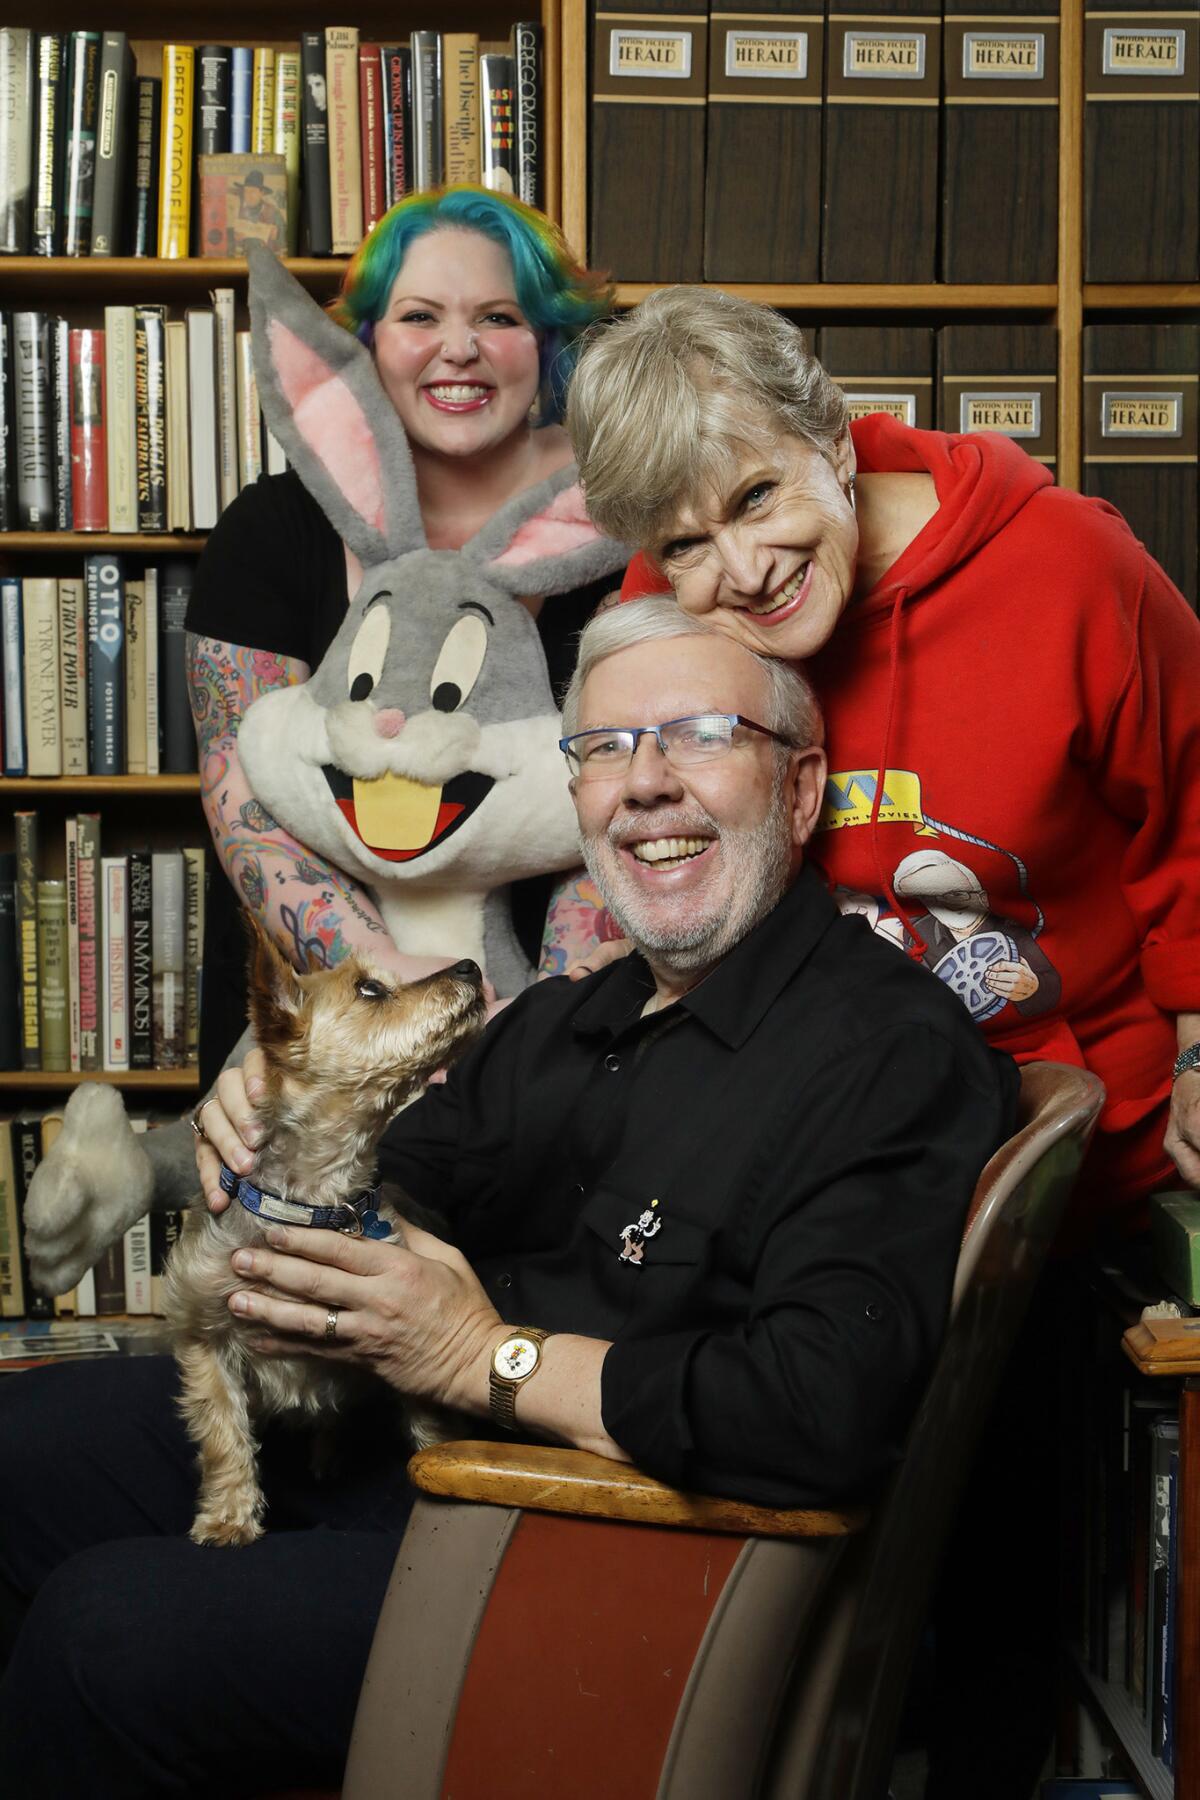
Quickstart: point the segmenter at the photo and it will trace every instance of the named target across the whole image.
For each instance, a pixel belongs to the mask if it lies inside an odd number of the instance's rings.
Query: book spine
[[[388,104],[388,177],[392,205],[410,191],[411,183],[409,135],[411,106],[411,52],[403,46],[387,50],[384,80]]]
[[[97,1313],[95,1275],[93,1270],[88,1270],[80,1277],[75,1290],[75,1317],[80,1318],[94,1318]]]
[[[0,532],[17,529],[17,487],[15,395],[11,320],[8,312],[0,311]]]
[[[301,37],[302,98],[301,103],[304,224],[307,251],[312,256],[330,255],[332,251],[331,195],[324,35],[320,32],[306,32]]]
[[[86,669],[86,612],[83,581],[77,578],[60,578],[57,583],[59,655],[59,690],[61,706],[62,764],[64,777],[80,777],[88,774],[88,739]]]
[[[0,1070],[11,1071],[20,1068],[21,1057],[19,956],[16,921],[16,860],[14,852],[0,852]]]
[[[254,369],[251,332],[244,330],[236,333],[236,354],[239,486],[243,488],[257,480],[262,471],[261,412]]]
[[[145,582],[140,579],[128,579],[125,584],[125,666],[126,772],[132,775],[147,775],[147,721],[145,691],[145,661],[146,643],[144,626],[146,613]]]
[[[165,44],[163,48],[162,106],[163,116],[160,148],[158,254],[160,258],[177,259],[189,256],[192,171],[192,131],[194,107],[194,49],[187,45]]]
[[[203,531],[215,525],[219,510],[216,334],[214,313],[209,309],[190,308],[184,317],[187,331],[191,502],[194,530]]]
[[[517,195],[523,202],[541,209],[544,203],[543,86],[543,33],[541,23],[526,21],[515,24],[512,29],[512,53],[515,67]],[[697,110],[700,128],[695,140],[698,147],[698,178],[703,181],[703,106]],[[704,66],[703,14],[699,14],[699,38],[694,48],[699,60],[702,94]],[[690,5],[678,9],[690,19],[692,10]],[[677,197],[673,191],[668,204]],[[698,275],[681,279],[699,279]]]
[[[332,234],[333,254],[352,255],[363,237],[360,136],[358,93],[358,30],[354,27],[327,27],[325,32]]]
[[[132,306],[110,305],[104,310],[105,395],[105,442],[109,529],[113,532],[137,532],[137,439],[135,310]]]
[[[131,1315],[148,1315],[151,1309],[151,1247],[149,1215],[145,1215],[126,1230],[123,1242],[125,1298],[125,1311]]]
[[[162,130],[162,82],[160,77],[138,77],[135,84],[136,110],[132,244],[132,255],[139,257],[152,257],[157,254],[159,223],[159,173]]]
[[[196,115],[194,129],[194,145],[197,162],[201,156],[227,153],[230,148],[231,125],[230,112],[232,69],[232,55],[229,46],[208,44],[200,47],[196,54]]]
[[[287,204],[287,252],[295,256],[299,243],[301,143],[300,138],[300,55],[289,51],[277,54],[272,144],[273,152],[283,156],[286,174]]]
[[[54,525],[53,446],[48,320],[43,313],[15,311],[12,315],[17,476],[17,510],[22,530],[52,530]]]
[[[251,111],[251,136],[250,149],[252,154],[260,155],[271,151],[273,135],[275,77],[276,73],[274,48],[259,45],[253,49]]]
[[[151,921],[151,857],[147,850],[133,850],[129,857],[129,960],[130,982],[130,1068],[152,1068],[152,960]]]
[[[23,1115],[12,1122],[13,1154],[19,1193],[19,1206],[23,1223],[25,1204],[29,1188],[41,1157],[40,1121],[35,1117]],[[22,1248],[22,1270],[25,1289],[26,1315],[30,1318],[49,1318],[53,1316],[52,1302],[34,1288],[29,1277],[28,1263]]]
[[[88,255],[91,244],[97,125],[100,35],[97,31],[76,30],[67,35],[66,46],[66,102],[64,123],[67,133],[63,190],[63,253],[69,256]]]
[[[251,151],[253,88],[253,51],[250,47],[236,46],[232,51],[231,74],[230,131],[229,149],[232,153],[245,154]]]
[[[80,975],[79,938],[78,841],[77,819],[69,816],[65,825],[66,907],[67,939],[69,1054],[69,1064],[72,1071],[81,1071],[81,1061],[79,991]]]
[[[165,1297],[163,1289],[163,1279],[168,1259],[183,1229],[183,1213],[176,1210],[152,1213],[149,1218],[150,1228],[151,1312],[160,1315],[165,1311]]]
[[[16,925],[21,974],[21,1067],[33,1070],[40,1069],[40,1031],[38,993],[37,887],[39,872],[38,815],[35,811],[16,811],[13,815],[16,868]]]
[[[238,490],[237,424],[234,293],[232,289],[221,288],[213,290],[216,339],[216,351],[219,500],[222,510],[236,498]]]
[[[137,510],[138,531],[147,534],[162,532],[167,529],[166,498],[165,309],[161,304],[135,307],[135,375]]]
[[[101,902],[100,889],[100,815],[83,813],[76,817],[76,865],[79,963],[78,984],[80,1067],[85,1072],[98,1070],[101,1066],[101,996],[99,963]]]
[[[115,256],[123,253],[125,246],[126,189],[129,181],[128,162],[131,99],[133,88],[133,64],[125,32],[104,32],[100,54],[95,173],[90,251],[93,256]]]
[[[20,1246],[22,1227],[17,1179],[13,1153],[12,1120],[0,1117],[0,1318],[20,1318],[25,1313],[25,1293],[23,1268]]]
[[[387,45],[372,46],[377,49],[379,70],[380,113],[383,151],[384,210],[390,210],[396,199],[392,158],[392,118],[393,98],[389,79],[390,57],[394,52]]]
[[[62,741],[59,678],[59,650],[57,581],[52,577],[25,577],[23,582],[25,723],[27,744],[27,774],[38,777],[53,777],[62,775]]]
[[[116,775],[124,773],[125,731],[124,711],[125,689],[124,575],[120,560],[110,555],[89,555],[84,559],[87,596],[87,647],[89,710],[89,759],[92,775]]]
[[[102,964],[104,984],[104,1035],[103,1068],[121,1071],[129,1068],[128,914],[128,868],[125,856],[104,856],[101,862],[102,901]]]
[[[0,254],[28,255],[31,240],[32,144],[34,113],[34,33],[25,27],[0,27]]]
[[[32,246],[35,254],[51,256],[60,253],[62,240],[60,207],[61,125],[63,38],[62,33],[49,32],[37,34],[37,94],[34,135],[33,213]]]
[[[3,655],[3,677],[4,773],[8,776],[23,776],[26,772],[26,755],[24,721],[22,587],[20,577],[0,576],[0,645]]]
[[[444,178],[442,112],[443,99],[442,44],[440,33],[430,30],[416,30],[411,35],[410,43],[412,62],[413,92],[412,116],[413,122],[413,185],[418,192],[441,184]]]
[[[369,232],[383,215],[386,205],[385,150],[379,45],[359,42],[358,50],[361,198],[364,233]]]
[[[188,698],[186,671],[186,615],[193,582],[193,563],[175,559],[164,564],[160,570],[159,659],[160,714],[163,732],[163,773],[191,773],[197,769],[196,744]]]
[[[510,56],[486,52],[479,59],[481,133],[481,179],[484,186],[492,190],[511,194],[515,192],[516,160],[514,63]]]
[[[191,493],[188,396],[187,330],[184,320],[168,320],[165,329],[167,450],[167,487],[168,531],[191,531]]]
[[[160,771],[159,649],[159,588],[157,567],[147,566],[144,573],[145,608],[143,622],[145,653],[146,772],[148,776],[157,776]]]
[[[105,337],[102,329],[76,328],[70,330],[70,453],[71,457],[73,529],[79,531],[108,531],[107,458],[105,416]]]
[[[288,465],[285,453],[277,438],[267,428],[264,419],[263,426],[265,451],[264,456],[266,472],[272,475],[285,473]]]
[[[184,960],[185,982],[184,1007],[184,1037],[185,1059],[189,1066],[199,1066],[200,1013],[206,898],[206,870],[204,849],[197,847],[183,848],[185,893],[184,904]]]
[[[40,879],[37,888],[37,922],[39,977],[39,1027],[42,1070],[53,1072],[67,1072],[70,1066],[70,1038],[68,1008],[68,976],[65,881],[58,879]]]
[[[448,184],[479,183],[481,165],[480,142],[479,63],[479,39],[475,33],[449,33],[443,37],[443,66],[445,90],[444,117],[444,161],[445,179]]]
[[[185,1065],[184,1012],[185,988],[184,889],[182,852],[153,852],[152,857],[152,1020],[154,1066],[161,1069]]]
[[[48,320],[48,346],[51,376],[54,458],[55,522],[57,530],[68,531],[73,528],[74,508],[71,451],[70,370],[70,328],[67,319],[56,317]]]
[[[103,1252],[93,1271],[95,1311],[97,1316],[110,1316],[123,1313],[125,1309],[124,1260],[123,1239],[119,1239]]]

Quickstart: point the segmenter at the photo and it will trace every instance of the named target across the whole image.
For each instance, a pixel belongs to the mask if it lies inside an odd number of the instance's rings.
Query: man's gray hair
[[[644,643],[688,636],[701,636],[727,642],[731,641],[715,627],[682,611],[672,595],[656,594],[614,606],[592,618],[581,634],[576,666],[562,706],[562,735],[571,736],[578,727],[580,698],[585,681],[596,665],[622,650]],[[819,706],[810,684],[794,665],[744,649],[762,669],[767,685],[766,716],[757,721],[801,749],[823,741],[823,724]]]
[[[650,547],[683,508],[726,486],[741,456],[780,436],[799,439],[830,461],[849,424],[845,396],[808,351],[802,332],[774,310],[713,289],[685,285],[656,291],[620,318],[589,330],[570,386],[566,418],[591,519],[606,534],[638,548]]]

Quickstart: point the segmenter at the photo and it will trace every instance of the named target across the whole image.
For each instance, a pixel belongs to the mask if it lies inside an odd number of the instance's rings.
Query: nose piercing
[[[469,359],[476,359],[478,355],[478,339],[475,333],[467,333],[466,352]],[[442,355],[448,359],[451,355],[449,345],[444,342],[442,346]]]

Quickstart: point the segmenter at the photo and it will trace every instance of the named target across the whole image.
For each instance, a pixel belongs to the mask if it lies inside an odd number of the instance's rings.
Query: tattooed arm
[[[372,899],[358,882],[313,854],[278,825],[253,796],[239,761],[236,740],[241,717],[253,700],[268,690],[305,681],[311,671],[303,661],[191,634],[186,638],[189,696],[197,735],[202,802],[218,857],[241,900],[261,920],[294,964],[303,968],[307,951],[328,967],[356,950],[411,981],[446,965],[446,959],[405,957],[397,950]]]
[[[553,891],[548,909],[539,968],[539,978],[570,973],[585,974],[601,967],[615,955],[627,953],[629,947],[596,888],[582,868],[565,874]],[[620,950],[607,950],[598,961],[595,955],[600,945],[620,945]]]

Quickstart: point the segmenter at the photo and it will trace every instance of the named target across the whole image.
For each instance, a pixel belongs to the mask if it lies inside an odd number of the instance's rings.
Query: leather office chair
[[[946,1338],[899,1469],[871,1512],[779,1512],[677,1493],[627,1467],[576,1451],[496,1443],[443,1444],[416,1455],[410,1473],[421,1491],[381,1613],[355,1723],[342,1800],[752,1800],[877,1800],[885,1791],[907,1676],[940,1552],[983,1420],[1104,1098],[1098,1079],[1078,1069],[1046,1064],[1023,1070],[1019,1130],[983,1170],[967,1220]]]

